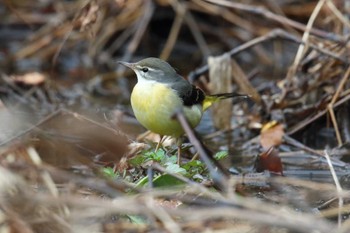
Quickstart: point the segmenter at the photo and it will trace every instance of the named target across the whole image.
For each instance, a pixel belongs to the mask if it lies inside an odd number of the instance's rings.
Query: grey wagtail
[[[237,97],[248,97],[245,95],[241,95],[234,93],[227,93],[212,95],[207,95],[200,89],[195,86],[178,74],[171,65],[160,59],[150,57],[135,63],[119,62],[123,65],[132,69],[137,74],[137,83],[133,89],[131,96],[131,105],[136,118],[144,127],[153,132],[162,136],[171,136],[179,139],[184,133],[182,127],[178,121],[172,118],[173,114],[178,110],[182,108],[185,116],[193,128],[199,124],[204,111],[208,109],[213,103],[222,99]]]

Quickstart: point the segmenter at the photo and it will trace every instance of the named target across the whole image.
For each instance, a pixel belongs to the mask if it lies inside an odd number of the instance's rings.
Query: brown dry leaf
[[[93,161],[102,164],[117,163],[127,151],[128,138],[121,132],[92,119],[76,113],[63,111],[42,123],[38,127],[43,132],[37,135],[36,147],[39,153],[46,156],[42,158],[47,162],[62,167],[66,167],[83,164],[89,164]]]
[[[75,19],[74,20],[74,25],[79,28],[80,28],[80,31],[83,32],[91,29],[92,25],[96,22],[98,16],[98,12],[100,8],[96,1],[94,0],[92,1],[91,1],[82,8],[78,13]]]
[[[155,204],[155,205],[160,206],[166,208],[175,209],[179,207],[182,203],[181,201],[177,200],[170,200],[160,199],[156,199],[154,200]]]
[[[277,150],[272,147],[271,147],[266,151],[264,152],[259,155],[256,162],[255,161],[255,166],[256,172],[258,172],[269,171],[274,173],[283,175],[283,167],[281,159]]]
[[[227,53],[222,56],[216,57],[208,57],[209,72],[210,84],[211,89],[211,93],[215,94],[224,93],[228,93],[232,92],[232,84],[231,86],[232,78],[232,73],[231,58]],[[224,100],[214,104],[211,109],[213,120],[214,126],[218,129],[228,129],[231,127],[232,107],[232,101],[228,100]]]
[[[119,162],[115,168],[115,170],[121,173],[122,173],[129,168],[129,164],[128,161],[132,158],[136,156],[141,151],[149,148],[149,145],[145,143],[131,142],[127,147],[127,151],[123,157],[121,158]]]
[[[114,1],[119,8],[123,8],[127,3],[127,0],[114,0]]]
[[[282,142],[283,135],[285,134],[283,125],[275,121],[271,121],[263,126],[263,127],[260,134],[260,142],[262,146],[264,149],[268,149],[268,148],[280,145]]]
[[[13,154],[22,155],[22,148],[29,146],[33,146],[44,162],[57,167],[65,169],[78,166],[89,166],[94,163],[106,165],[118,163],[128,150],[127,146],[128,142],[128,137],[117,129],[114,129],[90,118],[84,116],[77,113],[73,113],[63,110],[59,110],[46,118],[41,123],[30,129],[26,129],[27,133],[21,135],[9,141],[9,145],[16,145]]]
[[[38,85],[42,84],[46,80],[46,76],[44,74],[37,72],[31,72],[21,75],[12,75],[11,78],[12,79],[16,82],[25,84],[30,85]]]

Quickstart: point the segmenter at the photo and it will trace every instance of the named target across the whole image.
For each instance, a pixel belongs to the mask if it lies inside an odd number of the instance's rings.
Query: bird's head
[[[143,80],[161,82],[166,83],[171,81],[177,78],[178,75],[172,66],[166,62],[158,58],[149,57],[151,58],[147,58],[135,63],[122,62],[118,62],[121,64],[132,69],[136,74],[139,81]]]

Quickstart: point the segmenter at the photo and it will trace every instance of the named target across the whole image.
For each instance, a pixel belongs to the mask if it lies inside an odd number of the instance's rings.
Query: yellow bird
[[[178,110],[182,108],[185,116],[192,127],[196,127],[200,121],[204,111],[208,109],[213,103],[222,99],[237,97],[246,97],[245,95],[241,95],[234,93],[228,93],[213,95],[207,95],[200,89],[190,83],[176,72],[173,67],[166,62],[160,59],[150,57],[135,63],[119,62],[123,65],[132,69],[137,74],[137,83],[133,89],[131,96],[131,106],[138,121],[147,129],[162,136],[171,136],[179,139],[184,133],[183,128],[177,120],[172,118],[173,114]]]

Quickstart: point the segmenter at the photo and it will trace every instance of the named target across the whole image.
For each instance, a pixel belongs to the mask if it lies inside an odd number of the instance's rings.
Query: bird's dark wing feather
[[[197,104],[202,104],[205,98],[205,95],[203,91],[195,86],[190,84],[187,80],[183,79],[179,80],[171,85],[171,88],[175,90],[178,94],[181,99],[182,99],[185,106],[191,106]]]
[[[191,92],[186,95],[181,96],[181,97],[183,101],[185,106],[191,106],[197,104],[202,104],[205,98],[205,96],[204,92],[200,89],[193,85],[191,85],[192,89]]]

